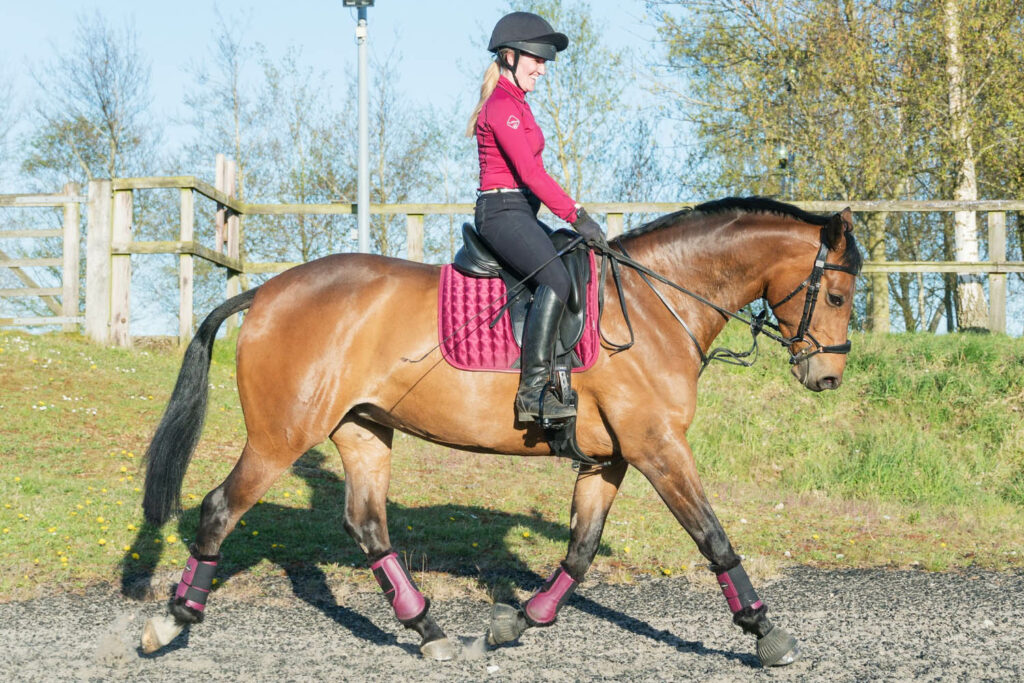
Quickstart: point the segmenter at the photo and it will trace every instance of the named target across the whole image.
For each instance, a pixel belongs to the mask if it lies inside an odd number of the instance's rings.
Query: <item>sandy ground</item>
[[[787,680],[863,681],[868,680],[1024,680],[1024,573],[1002,574],[975,572],[937,574],[912,571],[863,570],[834,572],[798,568],[759,589],[773,618],[801,640],[803,658],[787,668],[764,670],[757,663],[752,639],[733,626],[722,597],[710,586],[680,578],[642,579],[628,586],[585,582],[552,628],[529,630],[517,644],[493,650],[481,646],[490,606],[479,598],[436,600],[431,612],[462,649],[457,660],[439,663],[419,657],[416,635],[399,627],[380,595],[346,589],[322,591],[316,598],[283,579],[268,580],[265,598],[212,596],[205,623],[189,629],[157,655],[141,656],[137,645],[144,619],[163,610],[162,601],[135,601],[109,589],[0,605],[0,671],[5,680],[128,680],[139,681],[224,680],[452,680],[456,681],[699,680],[706,681]]]

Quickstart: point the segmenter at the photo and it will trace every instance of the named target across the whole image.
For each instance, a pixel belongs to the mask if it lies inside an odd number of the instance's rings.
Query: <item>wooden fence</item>
[[[79,314],[79,274],[80,206],[86,199],[79,194],[79,186],[74,183],[67,183],[60,194],[36,194],[0,195],[0,207],[17,208],[63,207],[62,229],[40,229],[0,230],[0,239],[20,240],[58,237],[62,239],[62,256],[56,257],[12,258],[0,247],[0,268],[10,269],[21,283],[22,287],[0,289],[0,298],[38,297],[53,315],[46,316],[0,317],[0,326],[61,325],[64,331],[76,331],[85,318]],[[60,267],[61,283],[59,287],[42,287],[27,268]]]
[[[293,262],[255,263],[241,259],[240,220],[246,215],[356,215],[356,204],[264,204],[241,202],[234,197],[233,166],[218,156],[217,186],[212,186],[192,176],[129,178],[89,182],[89,192],[85,332],[98,343],[130,346],[131,254],[176,254],[179,258],[179,340],[183,343],[191,338],[193,313],[193,257],[200,257],[226,270],[228,296],[240,292],[245,275],[276,273],[298,264]],[[990,329],[995,332],[1006,332],[1006,273],[1024,272],[1024,262],[1006,262],[1005,212],[1024,212],[1024,200],[962,201],[810,201],[793,203],[807,211],[834,212],[849,206],[853,212],[947,212],[968,210],[988,213],[989,260],[978,262],[865,262],[864,272],[870,274],[898,272],[921,273],[955,273],[988,275],[990,298]],[[170,241],[134,241],[132,235],[133,192],[160,188],[180,191],[179,239]],[[370,204],[370,214],[406,216],[407,258],[423,261],[424,219],[426,215],[472,215],[475,205],[467,203],[433,204]],[[586,203],[592,214],[605,214],[609,237],[622,233],[625,214],[664,214],[696,205],[696,203]],[[215,248],[204,246],[195,239],[195,198],[197,194],[216,203]],[[67,232],[65,251],[77,252],[77,228]],[[0,319],[0,324],[16,325],[28,323]],[[14,205],[0,194],[0,206]]]

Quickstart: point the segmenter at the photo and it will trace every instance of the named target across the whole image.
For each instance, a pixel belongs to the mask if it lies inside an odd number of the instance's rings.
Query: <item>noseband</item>
[[[784,345],[790,353],[790,364],[794,365],[820,353],[848,354],[852,346],[849,340],[837,345],[822,345],[809,331],[820,288],[821,280],[825,270],[833,270],[857,276],[857,272],[852,268],[842,265],[826,263],[828,249],[822,232],[820,245],[810,276],[780,301],[769,305],[773,312],[806,288],[806,295],[801,319],[795,336],[787,338],[781,336],[781,330],[775,325],[770,325],[776,330],[780,332],[778,336],[768,332],[764,333]],[[802,342],[808,345],[796,353],[789,350],[794,344]]]

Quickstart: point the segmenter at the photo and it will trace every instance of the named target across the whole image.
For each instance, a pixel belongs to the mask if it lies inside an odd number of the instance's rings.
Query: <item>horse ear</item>
[[[852,213],[849,206],[842,211],[833,215],[824,227],[824,237],[827,247],[831,250],[838,250],[843,243],[846,231],[852,231]]]

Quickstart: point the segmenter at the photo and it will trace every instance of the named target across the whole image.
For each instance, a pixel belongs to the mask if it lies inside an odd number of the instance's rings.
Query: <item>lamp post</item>
[[[367,22],[367,8],[374,5],[374,0],[343,0],[343,6],[357,8],[358,19],[355,33],[358,47],[358,138],[359,144],[357,186],[358,251],[367,254],[370,250],[369,217],[369,161],[368,138],[368,109],[367,44],[368,35]]]

